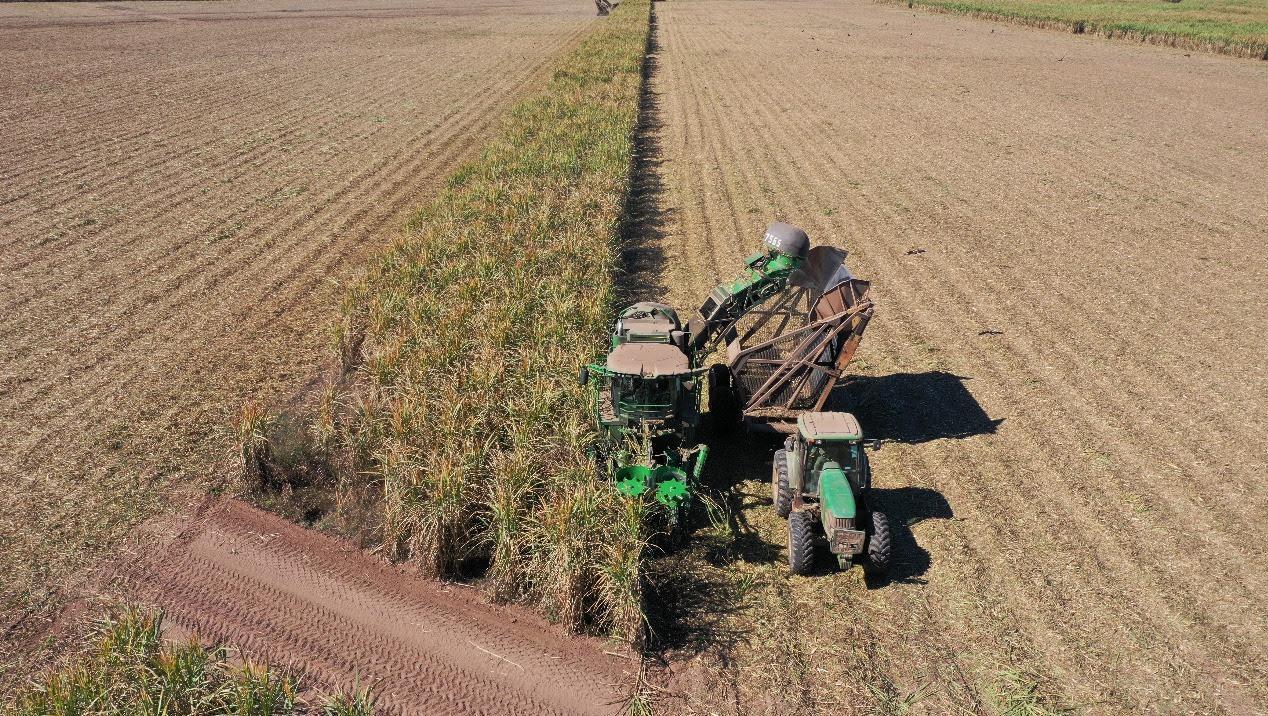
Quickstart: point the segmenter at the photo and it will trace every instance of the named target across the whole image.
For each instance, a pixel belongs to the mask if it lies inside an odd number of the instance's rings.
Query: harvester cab
[[[597,381],[592,393],[599,425],[605,436],[609,454],[616,459],[615,483],[618,490],[630,496],[649,495],[667,508],[670,524],[677,527],[689,505],[692,493],[691,484],[699,477],[708,450],[704,445],[691,446],[700,417],[698,370],[692,364],[687,337],[674,310],[663,304],[644,302],[625,308],[616,321],[611,338],[611,349],[604,363],[585,366],[580,377],[583,384]],[[631,445],[640,445],[643,455],[629,454]]]
[[[795,434],[786,440],[784,449],[777,451],[773,460],[771,481],[773,502],[777,514],[789,520],[789,566],[795,574],[806,574],[811,570],[817,548],[824,543],[844,570],[859,562],[868,574],[881,574],[888,570],[891,561],[892,539],[887,517],[871,504],[871,472],[861,429],[853,414],[838,412],[804,412],[797,418]]]

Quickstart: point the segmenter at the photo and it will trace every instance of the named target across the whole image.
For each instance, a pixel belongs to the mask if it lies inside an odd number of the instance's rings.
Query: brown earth
[[[326,329],[337,308],[340,281],[429,197],[444,176],[479,147],[503,109],[544,74],[547,62],[593,23],[593,7],[571,0],[551,0],[512,6],[490,0],[338,3],[325,0],[0,5],[0,315],[0,632],[8,645],[35,631],[74,588],[64,580],[108,551],[139,521],[226,479],[235,464],[226,430],[243,402],[282,403],[312,380],[328,354]],[[14,666],[14,650],[0,647],[0,674]]]
[[[176,633],[195,633],[206,639],[237,645],[254,660],[290,668],[304,677],[305,685],[327,691],[359,684],[373,688],[379,713],[450,714],[614,714],[620,710],[620,692],[635,680],[626,670],[638,663],[608,654],[599,640],[569,637],[524,608],[488,605],[480,589],[424,581],[334,538],[304,528],[235,500],[226,500],[176,538],[171,548],[143,559],[143,567],[133,572],[137,598],[164,608],[166,624]]]
[[[658,633],[672,660],[664,679],[682,698],[668,710],[704,714],[907,713],[1002,713],[1006,707],[1074,705],[1093,714],[1248,714],[1268,711],[1268,491],[1265,479],[1268,420],[1268,181],[1268,65],[1124,44],[866,3],[817,0],[771,3],[674,0],[659,4],[650,190],[650,236],[635,263],[663,257],[666,269],[641,296],[692,308],[757,249],[764,224],[780,218],[806,227],[813,240],[847,247],[855,274],[873,280],[878,309],[855,365],[862,376],[840,397],[872,435],[890,441],[873,459],[880,503],[901,523],[894,579],[868,585],[857,571],[790,578],[785,563],[786,527],[769,508],[770,440],[742,439],[715,449],[709,477],[731,515],[717,528],[702,528],[684,558],[653,563]]]

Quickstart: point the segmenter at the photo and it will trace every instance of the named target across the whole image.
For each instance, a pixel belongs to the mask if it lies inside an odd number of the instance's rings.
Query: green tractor
[[[771,476],[773,504],[777,513],[788,520],[790,569],[793,573],[803,575],[811,571],[818,546],[825,542],[843,570],[859,562],[867,574],[877,576],[887,573],[891,562],[892,538],[888,518],[871,504],[871,473],[861,429],[853,414],[837,412],[804,412],[797,418],[796,433],[785,441],[785,448],[775,452]]]

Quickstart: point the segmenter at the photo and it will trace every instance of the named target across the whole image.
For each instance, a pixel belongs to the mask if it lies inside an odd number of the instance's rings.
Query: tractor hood
[[[824,468],[820,475],[820,502],[825,525],[832,525],[835,519],[848,519],[852,520],[856,517],[857,507],[853,492],[844,471],[833,463],[829,466]]]
[[[649,377],[654,377],[690,374],[691,370],[687,356],[675,345],[660,343],[625,343],[616,347],[607,357],[606,368],[613,373]]]

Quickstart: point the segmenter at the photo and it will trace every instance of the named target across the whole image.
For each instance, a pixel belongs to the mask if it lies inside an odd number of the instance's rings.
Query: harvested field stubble
[[[585,453],[594,436],[583,393],[572,376],[601,346],[611,307],[618,224],[628,191],[632,140],[637,120],[649,10],[647,0],[628,0],[558,66],[545,91],[516,107],[483,157],[458,171],[441,197],[414,216],[404,237],[374,261],[365,279],[351,288],[345,303],[339,350],[355,371],[357,411],[344,431],[346,443],[383,491],[383,539],[393,554],[434,575],[453,576],[470,556],[488,561],[490,582],[497,598],[532,601],[574,630],[591,624],[635,643],[642,634],[640,565],[643,546],[640,509],[595,480],[595,466]]]
[[[39,631],[75,586],[66,580],[110,551],[141,521],[234,476],[235,463],[227,428],[244,401],[273,405],[291,398],[329,360],[327,327],[336,312],[342,278],[440,187],[443,177],[474,154],[521,92],[544,75],[546,62],[594,23],[593,11],[570,0],[550,0],[513,7],[488,0],[337,3],[326,0],[269,0],[246,3],[0,3],[0,305],[0,574],[0,675],[25,651],[8,647]]]
[[[1045,713],[1073,704],[1088,714],[1248,714],[1268,708],[1267,522],[1268,387],[1268,265],[1261,254],[1268,243],[1268,137],[1263,130],[1268,66],[1228,58],[1044,32],[884,5],[829,2],[746,3],[676,0],[656,5],[660,50],[652,90],[663,112],[664,296],[673,306],[692,307],[755,248],[767,221],[781,219],[805,226],[813,240],[845,246],[855,273],[872,281],[878,308],[854,367],[864,375],[841,397],[870,435],[891,441],[872,459],[879,500],[899,526],[893,581],[868,585],[857,571],[791,578],[784,561],[787,530],[770,508],[770,457],[776,445],[755,439],[719,446],[707,475],[732,513],[727,530],[701,530],[686,559],[648,566],[653,619],[673,660],[668,683],[688,695],[678,712],[750,714],[874,712],[947,714]]]

